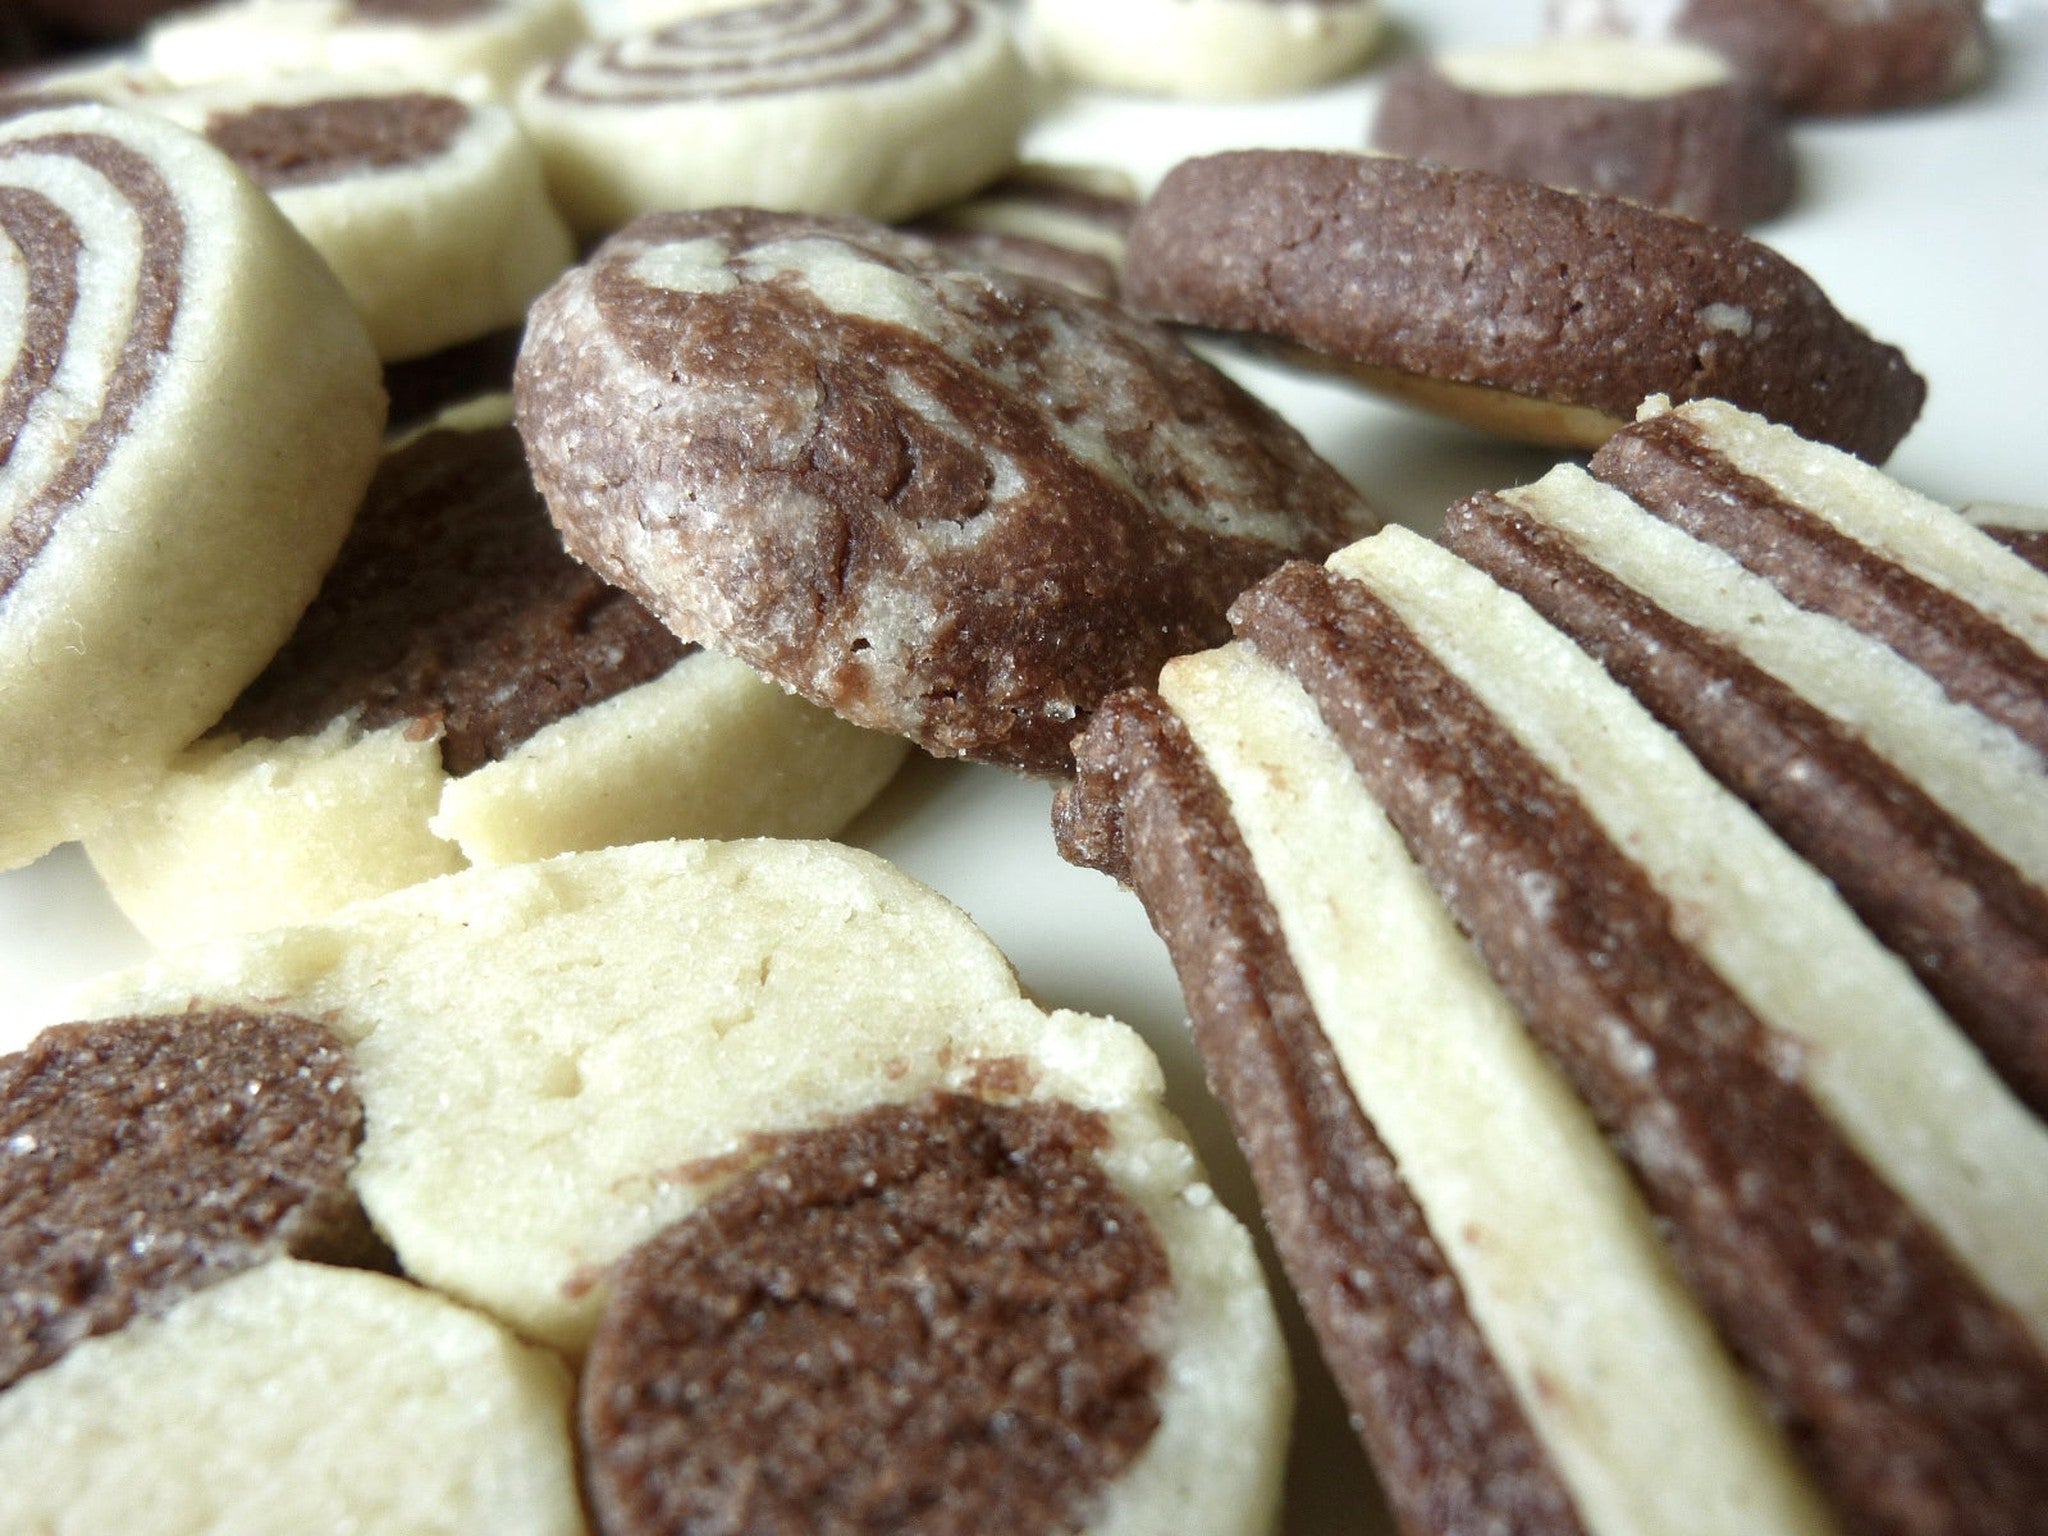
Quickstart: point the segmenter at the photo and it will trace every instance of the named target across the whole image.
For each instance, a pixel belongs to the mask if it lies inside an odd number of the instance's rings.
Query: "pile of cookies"
[[[2019,1534],[2048,1506],[2048,575],[2037,513],[1934,505],[1882,474],[1929,386],[1787,258],[1741,232],[1795,195],[1790,116],[1924,104],[1973,83],[1989,46],[1976,4],[1556,6],[1548,42],[1417,60],[1387,78],[1366,150],[1249,149],[1188,159],[1147,194],[1106,169],[1018,166],[1018,144],[1053,81],[1212,99],[1304,91],[1362,66],[1382,32],[1369,0],[1031,0],[631,0],[224,0],[27,17],[0,49],[141,33],[133,47],[0,80],[0,868],[82,840],[109,893],[165,954],[78,994],[69,1019],[0,1059],[0,1530],[1267,1532],[1278,1520],[1293,1384],[1262,1268],[1167,1109],[1161,1065],[1122,1024],[1039,1005],[962,914],[876,857],[830,844],[916,749],[1056,781],[1059,852],[1132,887],[1164,940],[1279,1257],[1406,1531]],[[1434,542],[1383,519],[1295,428],[1206,359],[1236,348],[1577,460],[1453,507]]]

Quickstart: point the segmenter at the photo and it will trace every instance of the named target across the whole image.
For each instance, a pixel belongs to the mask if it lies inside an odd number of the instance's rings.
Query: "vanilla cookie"
[[[745,1510],[750,1528],[823,1531],[894,1522],[897,1507],[947,1510],[950,1525],[1036,1531],[1264,1531],[1275,1515],[1289,1385],[1284,1352],[1247,1234],[1217,1204],[1161,1098],[1158,1062],[1122,1025],[1030,1005],[1001,956],[958,910],[872,856],[827,844],[643,844],[513,869],[469,872],[354,908],[325,924],[197,948],[96,987],[90,1009],[122,1013],[261,995],[349,1040],[367,1128],[352,1183],[409,1276],[490,1312],[522,1334],[587,1356],[580,1413],[584,1477],[603,1531],[643,1531],[651,1508]]]
[[[483,1317],[392,1277],[277,1259],[188,1298],[163,1316],[83,1344],[57,1365],[0,1395],[0,1525],[11,1532],[122,1532],[126,1536],[297,1536],[314,1530],[492,1532],[499,1536],[582,1536],[584,1528],[567,1421],[573,1384],[561,1361]]]
[[[1776,253],[1737,234],[1621,201],[1396,158],[1307,151],[1244,151],[1183,162],[1149,199],[1132,230],[1121,292],[1127,305],[1167,319],[1262,337],[1301,363],[1338,373],[1409,403],[1518,440],[1558,448],[1597,448],[1651,395],[1724,399],[1874,462],[1885,459],[1919,414],[1926,386],[1901,355],[1842,316],[1808,276]]]
[[[1641,1530],[1719,1536],[1854,1530],[2023,1532],[2048,1492],[2048,1260],[2034,1235],[2048,1220],[2048,1129],[1840,897],[1578,645],[1482,572],[1406,530],[1389,530],[1314,566],[1294,564],[1252,589],[1232,610],[1241,643],[1167,666],[1157,694],[1120,695],[1077,746],[1082,776],[1062,806],[1064,848],[1133,881],[1176,957],[1210,1078],[1231,1108],[1278,1242],[1404,1526],[1420,1532]]]
[[[1210,642],[1234,593],[1286,558],[1328,550],[1371,520],[1355,492],[1276,417],[1154,325],[1056,286],[951,261],[925,241],[863,223],[722,210],[645,218],[613,239],[536,305],[516,384],[520,428],[542,490],[571,552],[640,598],[680,635],[722,648],[855,723],[908,736],[928,750],[1045,773],[1066,768],[1070,735],[1103,693],[1153,675],[1166,656]]]
[[[632,598],[607,586],[561,551],[501,398],[453,415],[388,453],[333,569],[291,640],[205,739],[180,756],[150,793],[87,836],[87,849],[115,901],[156,942],[311,920],[345,904],[476,863],[522,862],[574,849],[671,836],[831,835],[894,773],[904,744],[848,725],[755,676],[737,661],[679,642]]]
[[[739,204],[778,210],[904,218],[961,197],[996,178],[1011,164],[1028,111],[1026,79],[1003,14],[981,0],[760,0],[685,16],[655,31],[594,42],[528,82],[520,96],[519,113],[543,155],[553,196],[579,232],[604,233],[645,212]]]
[[[1361,68],[1379,39],[1382,17],[1378,0],[1119,0],[1111,5],[1084,0],[1031,0],[1028,14],[1036,42],[1052,69],[1080,83],[1103,88],[1188,97],[1223,99],[1284,95],[1328,83]]]
[[[1392,74],[1381,96],[1370,140],[1381,151],[1572,189],[1622,197],[1714,224],[1737,227],[1781,213],[1792,194],[1792,150],[1783,115],[1771,97],[1715,52],[1700,45],[1583,37],[1535,46],[1460,50],[1417,61]]]
[[[939,210],[906,227],[948,250],[1030,276],[1056,281],[1097,298],[1114,299],[1129,226],[1138,206],[1136,187],[1129,177],[1110,167],[1025,164],[971,198]]]
[[[340,287],[269,201],[205,142],[156,119],[88,105],[0,121],[0,229],[16,259],[0,263],[0,356],[12,382],[0,405],[0,777],[0,867],[28,861],[131,799],[219,714],[285,639],[339,544],[374,465],[385,406],[369,341]]]
[[[147,62],[180,85],[236,78],[259,81],[299,70],[378,75],[390,82],[473,97],[507,98],[528,71],[561,55],[584,36],[585,26],[576,0],[226,0],[204,9],[163,19],[144,36]]]

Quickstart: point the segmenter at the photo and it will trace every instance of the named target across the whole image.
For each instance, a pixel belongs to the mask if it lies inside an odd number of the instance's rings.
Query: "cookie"
[[[1772,98],[1711,49],[1699,45],[1586,38],[1534,46],[1460,50],[1416,61],[1391,75],[1381,96],[1370,139],[1378,150],[1565,188],[1622,197],[1706,222],[1736,228],[1781,213],[1791,199],[1794,161],[1784,118]]]
[[[1086,0],[1031,0],[1027,14],[1036,44],[1050,69],[1081,84],[1110,89],[1209,99],[1253,98],[1298,92],[1336,80],[1363,66],[1380,37],[1382,17],[1378,0],[1126,0],[1114,5],[1089,4]]]
[[[322,1529],[488,1531],[513,1536],[582,1536],[584,1529],[566,1426],[572,1387],[563,1363],[474,1313],[391,1277],[278,1259],[190,1297],[163,1316],[83,1344],[60,1363],[0,1395],[0,1521],[9,1531],[118,1531],[138,1536],[196,1536],[230,1530],[250,1536],[283,1536]]]
[[[778,210],[904,218],[962,197],[997,177],[1012,161],[1028,113],[1027,80],[1003,15],[980,0],[760,0],[682,17],[655,31],[593,42],[527,83],[518,100],[522,120],[542,152],[555,200],[580,232],[602,234],[648,211],[741,204]]]
[[[1122,1025],[1030,1005],[999,952],[952,906],[874,857],[828,844],[762,843],[645,844],[505,870],[473,871],[353,908],[326,924],[200,947],[95,987],[85,1011],[124,1013],[257,996],[322,1022],[350,1045],[367,1126],[352,1183],[407,1274],[584,1361],[579,1442],[600,1530],[646,1530],[647,1508],[718,1502],[751,1529],[899,1528],[908,1515],[971,1529],[1002,1499],[1006,1530],[1268,1529],[1276,1509],[1288,1390],[1284,1352],[1247,1234],[1217,1205],[1161,1099],[1159,1064]]]
[[[113,42],[131,38],[161,15],[193,5],[194,0],[18,0],[24,25],[39,24],[69,41]],[[0,23],[0,34],[4,34],[9,23]]]
[[[1675,36],[1715,48],[1772,92],[1790,111],[1809,114],[1854,114],[1923,104],[1948,97],[1977,83],[1987,73],[1991,50],[1982,0],[1873,0],[1849,6],[1834,0],[1552,0],[1550,22],[1553,32],[1596,31]]]
[[[1246,151],[1187,161],[1171,172],[1141,212],[1131,234],[1122,290],[1126,304],[1167,319],[1267,338],[1294,358],[1454,419],[1543,447],[1593,449],[1627,421],[1647,395],[1724,399],[1875,462],[1887,456],[1917,417],[1926,387],[1901,354],[1842,317],[1806,274],[1768,249],[1737,234],[1621,201],[1393,158],[1304,151]]]
[[[1026,164],[966,201],[953,204],[907,226],[914,232],[957,254],[1033,277],[1059,282],[1097,298],[1114,299],[1128,229],[1138,204],[1135,184],[1121,172],[1107,167]]]
[[[1276,1238],[1400,1514],[1411,1529],[1802,1531],[1831,1528],[2018,1532],[2048,1493],[2048,1264],[2031,1236],[2048,1216],[2048,1132],[1845,904],[1586,654],[1484,574],[1405,530],[1388,530],[1316,567],[1293,565],[1256,587],[1232,610],[1240,644],[1169,665],[1158,692],[1113,700],[1078,746],[1083,773],[1062,807],[1068,854],[1126,872],[1176,955],[1207,1066],[1233,1114]]]
[[[448,411],[488,395],[507,394],[511,388],[514,366],[523,334],[523,315],[521,323],[420,357],[385,365],[384,380],[389,400],[389,429],[394,435],[424,427]]]
[[[507,98],[528,71],[561,55],[584,36],[585,26],[576,0],[222,0],[201,10],[167,17],[149,30],[142,43],[149,64],[176,83],[193,84],[233,78],[260,81],[299,70],[378,75],[390,82],[467,96]]]
[[[522,862],[574,849],[669,836],[827,835],[840,829],[889,778],[905,753],[902,742],[856,729],[756,677],[737,661],[679,642],[635,600],[603,583],[561,551],[501,397],[455,415],[388,452],[332,571],[291,639],[206,738],[182,755],[149,794],[88,835],[85,846],[117,904],[157,943],[313,919],[345,904],[476,863]]]
[[[640,599],[680,636],[717,646],[855,723],[909,737],[928,750],[1050,774],[1068,767],[1070,736],[1099,697],[1216,638],[1229,597],[1288,556],[1326,551],[1371,522],[1355,492],[1276,417],[1156,327],[1074,293],[950,260],[923,240],[857,222],[721,210],[650,217],[623,231],[535,306],[517,376],[518,421],[540,486],[570,551]]]
[[[1963,516],[2037,568],[2048,571],[2048,509],[2005,503],[1982,502],[1970,504],[1961,509]]]
[[[14,382],[0,405],[0,512],[0,780],[0,867],[25,863],[130,800],[229,703],[283,641],[339,545],[375,462],[384,409],[374,356],[360,321],[318,258],[218,151],[165,122],[90,105],[0,121],[0,226],[22,259],[0,283],[0,353]]]

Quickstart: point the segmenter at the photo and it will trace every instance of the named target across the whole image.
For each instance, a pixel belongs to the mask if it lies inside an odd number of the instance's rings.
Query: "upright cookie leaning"
[[[1064,289],[949,259],[929,242],[859,222],[723,210],[647,217],[622,232],[536,305],[518,367],[516,419],[566,547],[689,639],[719,648],[856,723],[908,736],[931,751],[1053,773],[1068,766],[1070,735],[1102,694],[1151,675],[1166,657],[1217,638],[1230,596],[1289,556],[1324,552],[1372,523],[1354,491],[1287,426],[1158,328]]]
[[[0,227],[18,258],[0,267],[0,344],[9,383],[0,400],[0,773],[10,788],[0,807],[0,866],[24,862],[79,831],[136,791],[219,713],[283,640],[332,557],[374,464],[384,408],[373,351],[343,292],[270,204],[214,148],[166,123],[101,107],[24,114],[0,124]]]

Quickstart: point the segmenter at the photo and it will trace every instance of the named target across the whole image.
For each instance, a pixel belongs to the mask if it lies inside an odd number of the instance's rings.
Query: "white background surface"
[[[1807,268],[1845,312],[1904,350],[1931,384],[1927,410],[1889,466],[1906,483],[1947,501],[2048,502],[2048,422],[2040,381],[2048,360],[2048,0],[2012,0],[1992,8],[1999,51],[1988,86],[1955,104],[1872,119],[1802,123],[1795,129],[1800,188],[1792,211],[1753,232]],[[1142,1030],[1166,1059],[1173,1103],[1192,1129],[1226,1200],[1245,1217],[1255,1212],[1246,1175],[1187,1044],[1178,985],[1135,899],[1102,877],[1062,865],[1047,830],[1052,787],[981,768],[916,760],[849,833],[961,903],[1009,953],[1027,986],[1043,1003],[1116,1015]],[[1433,45],[1533,40],[1539,30],[1539,0],[1393,5],[1389,41],[1363,78],[1307,98],[1245,106],[1195,105],[1076,95],[1052,100],[1027,145],[1034,158],[1119,162],[1148,184],[1185,155],[1252,145],[1359,146],[1385,63]],[[1389,517],[1429,528],[1460,495],[1536,478],[1552,460],[1365,399],[1332,382],[1303,380],[1230,356],[1225,364],[1296,423]],[[61,988],[146,953],[73,847],[0,878],[0,1049],[62,1014]],[[1303,1394],[1285,1529],[1296,1534],[1386,1529],[1340,1408],[1291,1311]]]

